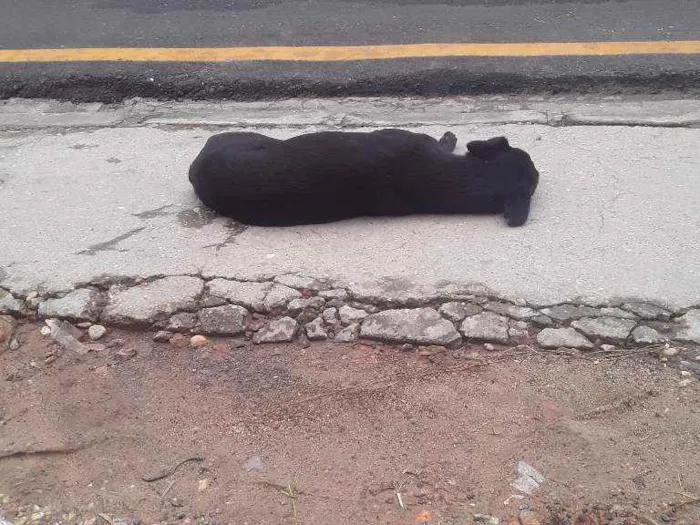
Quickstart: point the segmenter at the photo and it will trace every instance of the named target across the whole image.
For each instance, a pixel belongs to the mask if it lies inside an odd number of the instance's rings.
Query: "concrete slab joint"
[[[625,347],[660,345],[673,341],[700,346],[700,307],[675,311],[655,304],[640,302],[612,302],[598,305],[570,303],[545,306],[494,296],[484,286],[447,284],[416,289],[399,279],[384,280],[377,285],[341,285],[307,276],[287,274],[259,281],[246,281],[216,277],[204,278],[188,275],[160,277],[139,282],[124,280],[119,284],[97,282],[45,297],[35,290],[19,298],[0,288],[0,313],[20,317],[24,315],[134,327],[149,327],[170,333],[181,332],[214,336],[243,336],[258,344],[293,341],[300,333],[312,341],[331,339],[337,342],[350,342],[365,339],[397,343],[455,346],[472,343],[495,343],[505,345],[532,344],[544,349],[571,348],[590,350],[610,342]]]

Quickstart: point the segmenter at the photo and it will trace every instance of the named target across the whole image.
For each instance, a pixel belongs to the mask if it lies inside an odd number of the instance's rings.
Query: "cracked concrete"
[[[696,151],[700,136],[699,101],[650,99],[516,99],[489,97],[480,99],[324,100],[232,104],[133,102],[116,106],[59,104],[54,102],[6,101],[0,104],[0,171],[4,183],[0,188],[0,279],[0,285],[18,297],[37,290],[46,295],[67,293],[80,283],[98,284],[101,276],[124,281],[183,275],[259,281],[289,273],[310,274],[348,291],[358,301],[413,307],[440,301],[463,301],[478,295],[514,300],[514,315],[530,316],[515,299],[526,299],[530,308],[574,301],[581,306],[614,300],[651,303],[673,310],[700,304],[700,263],[694,251],[700,240],[700,219],[695,200],[700,184]],[[414,217],[391,219],[360,219],[327,225],[289,228],[247,228],[211,214],[200,206],[187,183],[187,166],[211,133],[232,129],[254,129],[282,138],[317,129],[369,129],[394,125],[439,136],[449,127],[458,137],[460,153],[467,140],[504,134],[531,153],[543,176],[533,204],[531,222],[521,229],[508,229],[499,217]],[[258,302],[240,305],[261,312],[270,306]]]
[[[128,250],[117,249],[117,246],[123,241],[139,233],[145,229],[145,226],[140,228],[136,228],[114,238],[104,242],[98,243],[88,247],[87,249],[79,251],[77,255],[95,255],[100,252],[107,251],[127,252]]]
[[[399,309],[386,297],[378,297],[372,302],[362,303],[355,301],[352,290],[341,288],[327,289],[332,285],[324,280],[302,275],[283,274],[262,282],[245,282],[223,279],[206,280],[197,276],[177,276],[157,277],[141,282],[102,282],[54,296],[34,292],[18,299],[0,288],[0,314],[45,318],[50,323],[52,318],[156,329],[166,328],[171,338],[174,332],[220,336],[242,336],[258,344],[291,341],[302,329],[310,340],[332,339],[337,342],[351,342],[361,339],[428,345],[462,346],[476,342],[515,346],[536,345],[544,349],[566,348],[608,351],[609,342],[625,348],[674,344],[693,347],[700,344],[700,309],[663,310],[665,322],[654,315],[650,319],[638,316],[633,311],[658,314],[659,306],[649,303],[630,303],[612,302],[596,307],[568,304],[539,308],[520,299],[513,302],[484,295],[473,295],[461,301],[453,301],[447,296],[431,301],[432,307],[411,307],[415,300],[409,296]],[[258,310],[251,312],[240,304],[248,304]],[[544,311],[560,313],[551,317],[544,316]],[[161,331],[155,337],[161,339]]]

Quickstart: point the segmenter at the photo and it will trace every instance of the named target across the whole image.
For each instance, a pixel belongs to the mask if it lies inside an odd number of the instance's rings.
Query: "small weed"
[[[291,506],[293,521],[296,524],[300,522],[298,520],[297,503],[298,492],[297,487],[297,476],[295,476],[293,480],[289,482],[285,488],[280,491],[284,494],[289,500]]]

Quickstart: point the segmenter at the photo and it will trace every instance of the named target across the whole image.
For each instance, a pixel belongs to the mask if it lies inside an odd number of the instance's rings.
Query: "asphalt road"
[[[700,2],[684,0],[648,0],[602,1],[444,0],[301,1],[297,0],[105,0],[74,2],[43,0],[10,0],[3,2],[0,32],[4,48],[107,47],[196,47],[200,46],[339,45],[432,42],[506,42],[691,39],[700,37]]]
[[[37,0],[7,0],[0,7],[0,50],[98,48],[155,48],[269,46],[343,46],[430,43],[495,43],[590,42],[700,40],[700,0],[648,0],[563,2],[556,0],[398,0],[390,1],[206,0],[99,0],[88,2]],[[507,57],[439,57],[395,60],[352,60],[330,63],[240,61],[227,63],[91,62],[44,63],[0,62],[0,96],[52,96],[77,100],[117,100],[130,96],[251,99],[273,96],[326,96],[380,94],[432,94],[523,92],[629,92],[669,90],[696,94],[700,72],[700,55],[634,55],[621,56]]]

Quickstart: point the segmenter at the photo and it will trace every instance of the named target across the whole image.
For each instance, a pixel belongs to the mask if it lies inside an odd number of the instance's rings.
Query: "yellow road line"
[[[578,42],[552,43],[435,43],[396,45],[286,47],[282,46],[262,47],[194,48],[85,48],[63,49],[12,49],[0,50],[0,63],[53,62],[223,62],[268,61],[331,62],[411,58],[464,57],[533,57],[556,56],[602,56],[633,55],[700,54],[700,40],[682,41]]]

